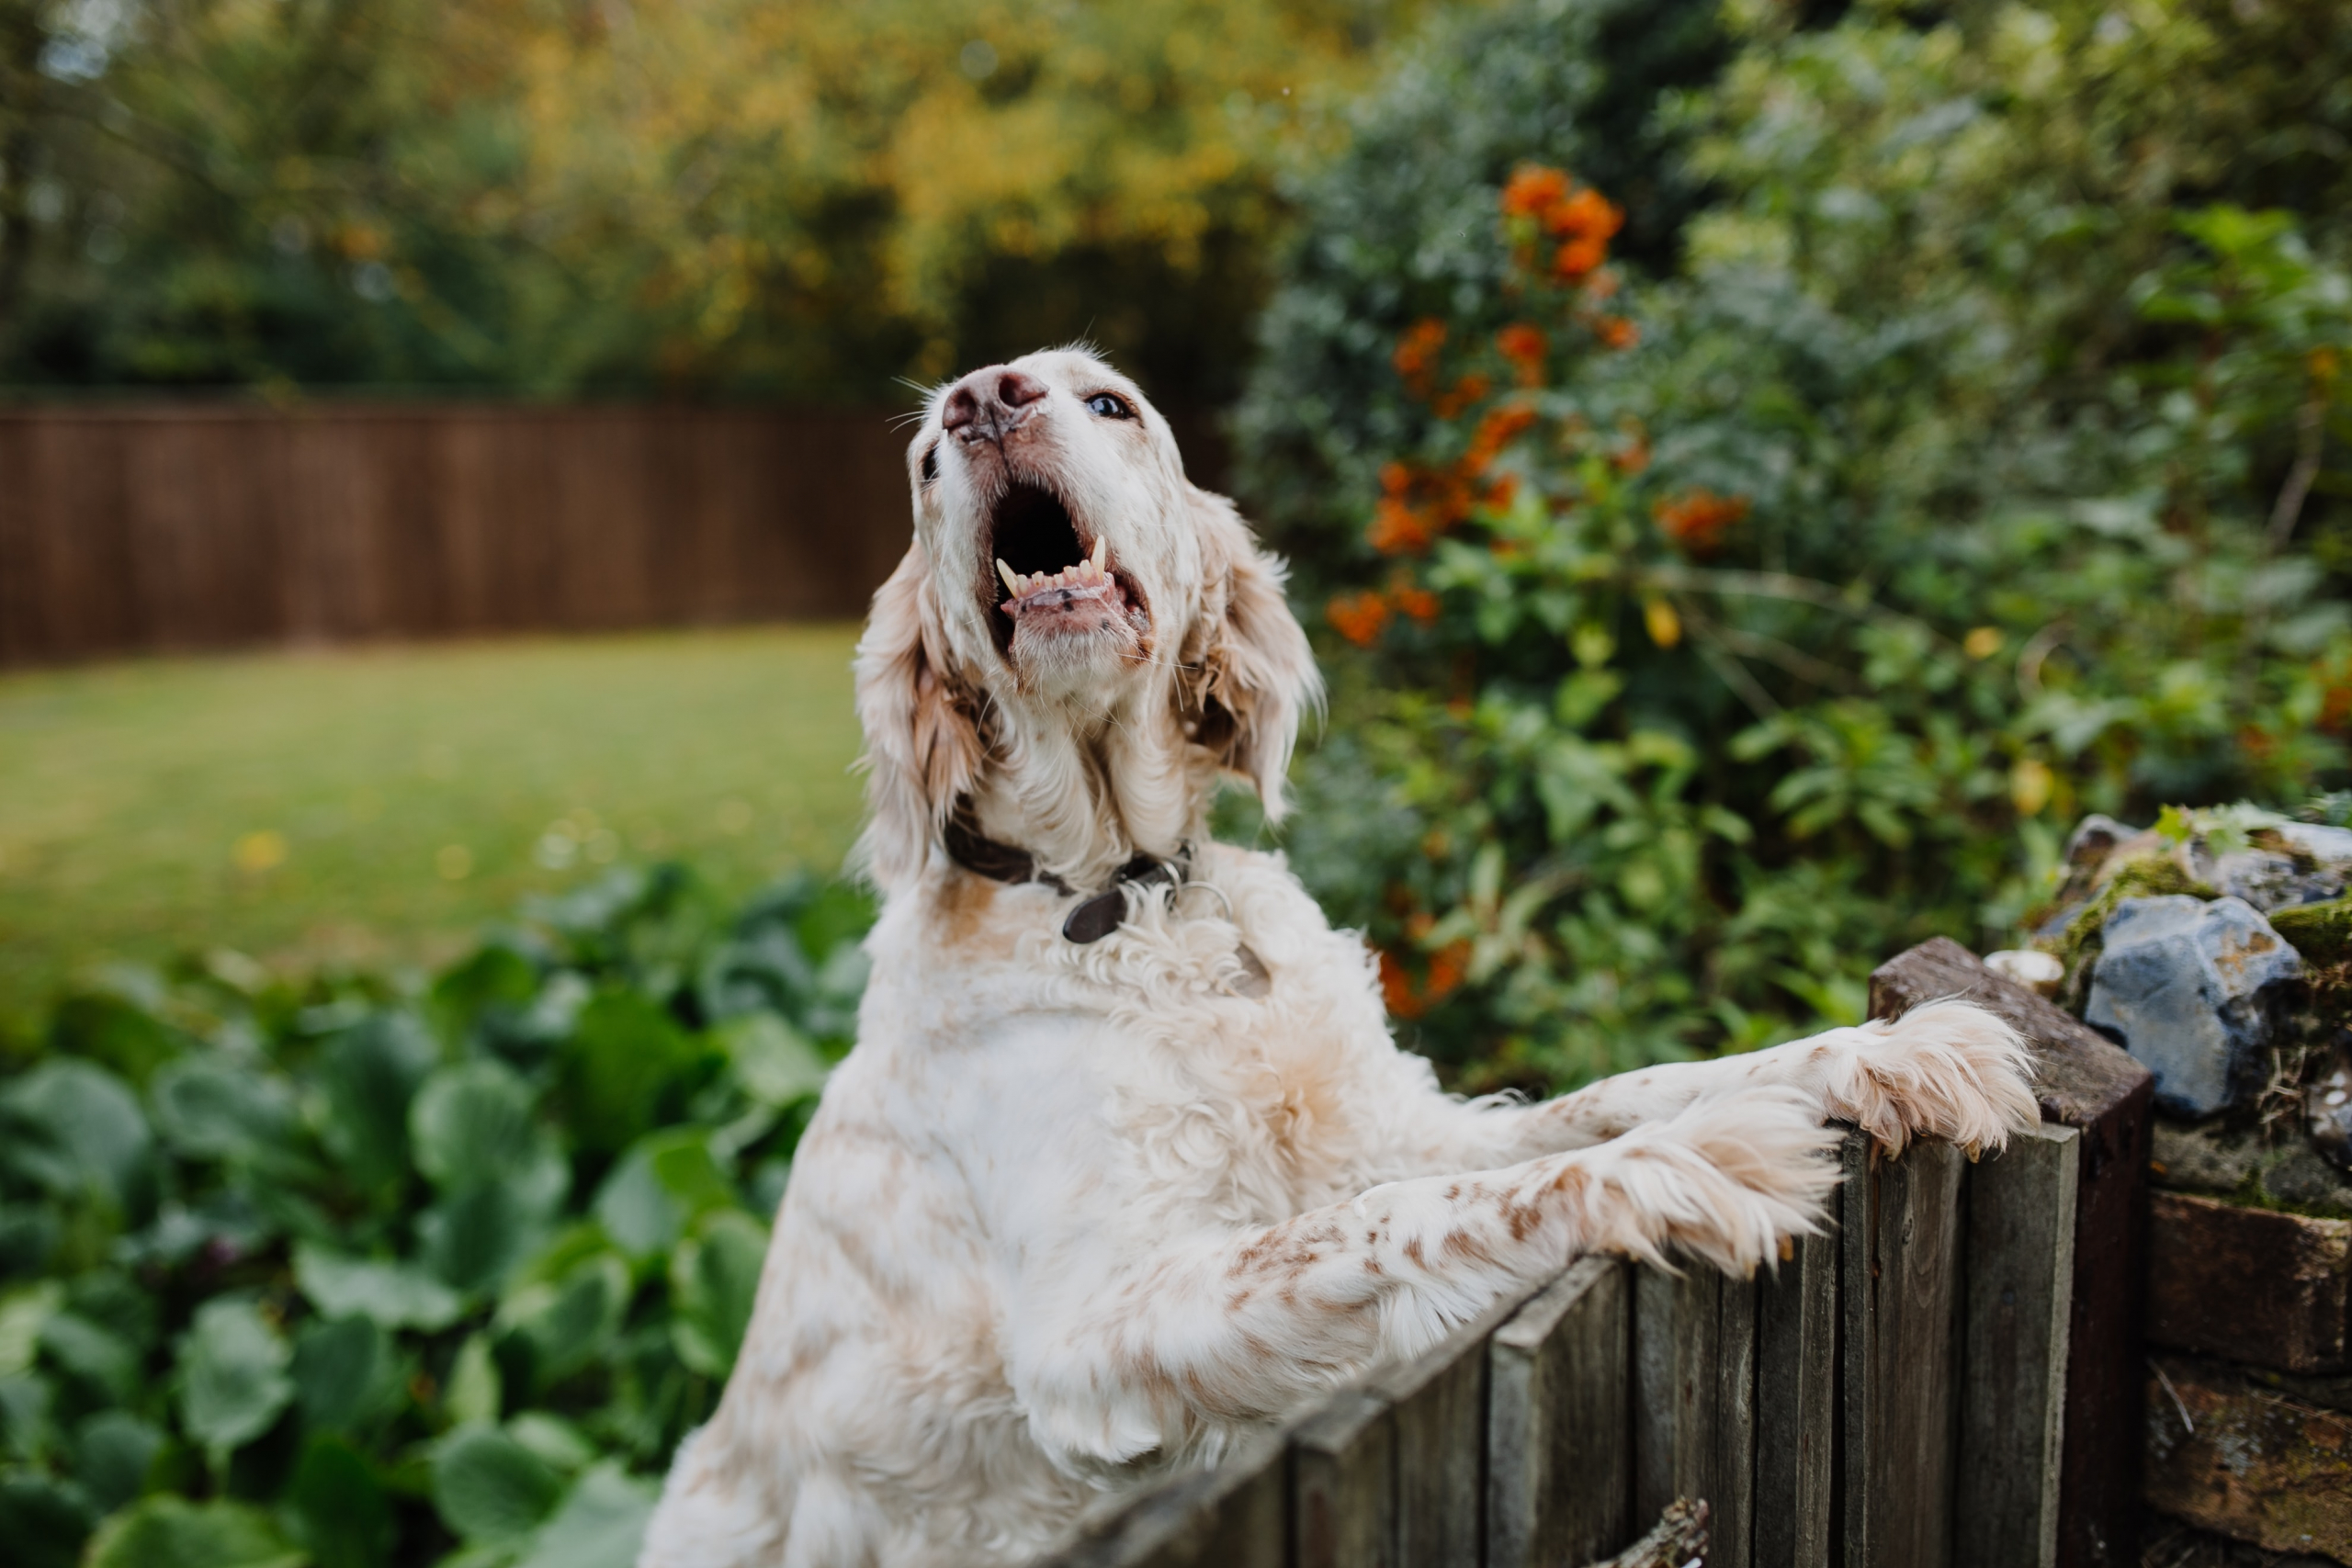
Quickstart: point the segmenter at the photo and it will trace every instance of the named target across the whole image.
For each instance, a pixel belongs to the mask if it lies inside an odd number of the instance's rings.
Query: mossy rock
[[[2185,895],[2211,901],[2217,890],[2191,876],[2168,852],[2157,851],[2134,854],[2108,878],[2093,898],[2072,915],[2057,938],[2036,942],[2036,946],[2057,956],[2066,968],[2060,997],[2061,1004],[2079,1016],[2087,998],[2090,972],[2102,950],[2105,923],[2119,903],[2127,898]]]
[[[2352,961],[2352,897],[2324,903],[2290,907],[2273,910],[2268,917],[2273,928],[2309,964],[2322,969]]]

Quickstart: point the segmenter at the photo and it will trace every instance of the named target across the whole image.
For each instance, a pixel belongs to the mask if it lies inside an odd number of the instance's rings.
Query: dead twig
[[[1678,1498],[1664,1510],[1657,1526],[1625,1551],[1589,1568],[1690,1568],[1702,1562],[1708,1548],[1709,1505],[1703,1500]]]

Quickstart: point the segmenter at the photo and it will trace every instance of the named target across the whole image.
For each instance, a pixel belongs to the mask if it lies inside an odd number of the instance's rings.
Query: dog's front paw
[[[1560,1158],[1584,1163],[1593,1178],[1586,1223],[1589,1249],[1619,1252],[1668,1264],[1674,1254],[1699,1258],[1742,1278],[1777,1258],[1785,1237],[1815,1232],[1840,1172],[1829,1155],[1838,1136],[1822,1126],[1809,1099],[1792,1090],[1772,1089],[1699,1104],[1667,1121],[1649,1123],[1605,1145]]]
[[[1835,1043],[1825,1042],[1825,1101],[1828,1115],[1855,1122],[1890,1154],[1897,1154],[1913,1136],[1936,1137],[1960,1145],[1973,1157],[1984,1150],[2003,1148],[2010,1134],[2039,1121],[2030,1055],[2009,1024],[1982,1008],[1962,1001],[1939,1001],[1917,1008],[1899,1018],[1842,1032]]]

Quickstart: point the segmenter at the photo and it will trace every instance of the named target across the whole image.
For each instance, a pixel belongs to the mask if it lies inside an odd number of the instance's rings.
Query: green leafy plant
[[[45,1058],[0,1082],[0,1524],[15,1561],[104,1568],[563,1564],[628,1564],[670,1450],[711,1410],[745,1332],[790,1154],[830,1066],[844,1050],[863,980],[866,899],[844,886],[798,878],[728,914],[681,868],[620,871],[560,898],[546,899],[427,984],[356,974],[290,983],[220,956],[170,976],[118,975],[58,1007]]]
[[[2283,137],[2232,146],[2187,104],[2236,92],[2324,140],[2344,118],[2286,25],[2181,4],[2131,20],[2073,5],[1956,24],[1871,6],[1808,30],[1779,10],[1732,8],[1733,58],[1711,85],[1662,98],[1652,141],[1707,199],[1681,219],[1682,253],[1667,276],[1600,262],[1618,223],[1611,200],[1543,164],[1553,146],[1392,141],[1393,175],[1356,160],[1307,186],[1295,277],[1269,310],[1269,358],[1239,427],[1264,515],[1321,609],[1336,697],[1329,738],[1305,757],[1288,849],[1333,914],[1372,931],[1394,1010],[1465,1086],[1563,1087],[1606,1071],[1860,1018],[1871,965],[1931,933],[2000,946],[2047,887],[2064,822],[2088,809],[2148,819],[2161,802],[2295,801],[2344,777],[2352,695],[2343,549],[2352,299],[2335,174]],[[1398,74],[1360,118],[1392,129],[1435,119],[1432,83],[1455,96],[1464,127],[1489,124],[1517,70],[1464,51]],[[1347,219],[1440,167],[1459,181],[1443,231],[1350,248]],[[1563,9],[1527,4],[1503,11],[1527,27]],[[1625,231],[1657,222],[1634,196]]]

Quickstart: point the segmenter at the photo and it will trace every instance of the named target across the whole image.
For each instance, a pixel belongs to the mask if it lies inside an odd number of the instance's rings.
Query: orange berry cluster
[[[1530,164],[1520,165],[1505,186],[1501,199],[1503,214],[1556,243],[1550,260],[1550,274],[1560,282],[1577,283],[1592,275],[1607,260],[1609,242],[1623,224],[1623,210],[1591,187],[1577,186],[1559,168]]]
[[[1702,487],[1658,501],[1652,512],[1663,533],[1690,554],[1704,556],[1720,547],[1723,532],[1749,514],[1752,503],[1745,497],[1720,497]]]

